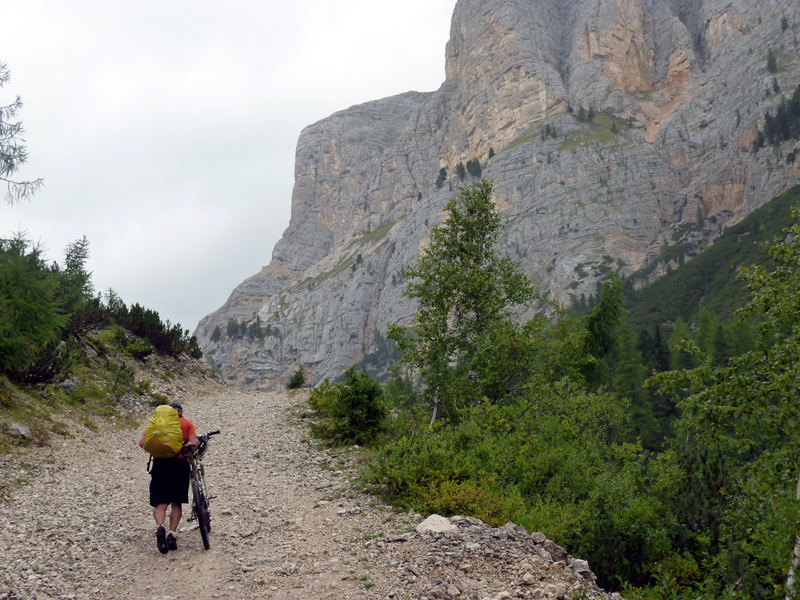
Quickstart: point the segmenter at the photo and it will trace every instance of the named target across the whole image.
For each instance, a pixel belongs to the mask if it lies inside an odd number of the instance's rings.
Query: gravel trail
[[[307,392],[246,392],[209,383],[172,391],[170,397],[181,401],[198,434],[219,428],[223,434],[212,439],[205,460],[208,483],[213,494],[211,549],[205,552],[196,524],[185,521],[190,509],[185,505],[176,551],[162,556],[156,549],[152,514],[148,502],[147,456],[137,445],[147,417],[144,412],[138,429],[75,430],[73,439],[57,437],[49,447],[29,449],[21,463],[0,463],[2,477],[29,479],[0,504],[0,600],[118,598],[151,600],[208,599],[311,599],[350,600],[372,598],[566,598],[589,578],[578,562],[564,557],[559,564],[524,534],[489,529],[473,519],[458,522],[464,533],[441,535],[414,533],[420,516],[397,513],[372,497],[352,491],[350,481],[355,472],[347,452],[335,456],[310,441],[301,417],[307,405]],[[592,597],[606,597],[593,587]]]

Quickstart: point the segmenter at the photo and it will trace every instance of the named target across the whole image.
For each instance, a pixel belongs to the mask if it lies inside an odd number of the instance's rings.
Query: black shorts
[[[178,503],[188,503],[188,493],[190,474],[190,466],[185,458],[169,458],[153,459],[153,465],[151,470],[150,493],[150,505],[154,507],[161,504]]]

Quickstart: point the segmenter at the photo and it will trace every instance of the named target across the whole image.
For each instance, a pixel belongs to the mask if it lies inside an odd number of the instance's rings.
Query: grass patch
[[[521,145],[536,139],[540,137],[542,128],[537,125],[528,128],[520,135],[512,140],[506,147],[500,151],[503,152],[511,150]]]
[[[568,133],[565,140],[559,147],[559,151],[563,151],[582,146],[591,142],[597,142],[602,144],[616,142],[620,140],[619,133],[628,128],[626,121],[613,116],[602,113],[597,113],[592,123],[584,122],[582,129]],[[629,145],[632,142],[626,141],[625,143]]]
[[[373,231],[363,236],[354,242],[351,246],[355,245],[360,247],[372,243],[376,242],[388,234],[390,230],[394,227],[397,221],[393,221],[384,225]]]

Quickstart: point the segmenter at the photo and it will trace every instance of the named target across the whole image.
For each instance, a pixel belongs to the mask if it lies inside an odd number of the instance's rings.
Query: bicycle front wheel
[[[209,534],[210,532],[210,518],[208,510],[208,505],[199,481],[192,481],[193,499],[193,507],[199,526],[204,547],[208,551],[210,548]]]
[[[206,481],[206,479],[203,465],[201,463],[198,470],[199,474],[200,488],[202,493],[203,503],[206,509],[206,513],[208,516],[207,527],[207,531],[210,532],[211,530],[210,503],[210,496]]]

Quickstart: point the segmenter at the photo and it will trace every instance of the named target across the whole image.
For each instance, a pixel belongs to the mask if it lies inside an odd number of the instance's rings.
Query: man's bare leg
[[[157,525],[163,525],[165,521],[166,516],[166,512],[168,504],[164,503],[165,504],[160,504],[154,507],[153,514]]]
[[[169,520],[170,525],[169,529],[174,532],[176,532],[181,520],[182,514],[182,505],[179,503],[174,503],[174,501],[171,505],[170,519]],[[166,504],[165,509],[166,511]]]

